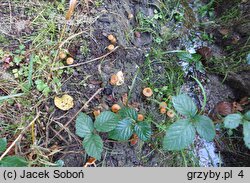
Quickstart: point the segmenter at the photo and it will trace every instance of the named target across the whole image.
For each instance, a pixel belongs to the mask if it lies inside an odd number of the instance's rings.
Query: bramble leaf
[[[118,114],[120,115],[122,119],[125,118],[129,117],[130,118],[136,121],[138,116],[137,111],[135,109],[131,108],[122,108],[119,112]]]
[[[97,131],[102,132],[108,132],[114,129],[119,120],[118,116],[115,113],[108,111],[104,112],[103,112],[98,116],[97,117],[95,121],[94,126],[95,127]]]
[[[135,126],[134,128],[135,132],[141,140],[146,141],[150,138],[152,133],[151,129],[151,125],[149,123],[145,122],[138,122]]]
[[[130,118],[126,118],[122,120],[118,122],[118,123],[115,129],[109,132],[109,138],[116,140],[127,140],[132,136],[133,132],[133,120]]]
[[[190,96],[189,98],[189,96],[185,94],[183,94],[173,97],[173,103],[174,107],[177,111],[178,112],[183,115],[185,116],[189,116],[191,117],[195,116],[195,115],[197,112],[197,108],[195,104],[191,98]]]
[[[225,128],[234,129],[236,129],[239,125],[241,123],[242,117],[240,114],[230,114],[226,116],[224,120],[224,124]]]
[[[94,125],[92,119],[87,115],[81,112],[77,117],[76,122],[76,134],[81,137],[83,138],[88,135],[89,135],[93,132],[94,128]]]
[[[248,111],[244,114],[244,118],[249,121],[250,121],[250,110]]]
[[[89,135],[88,135],[84,138],[83,143],[83,147],[84,147],[87,154],[92,157],[96,158],[98,160],[102,159],[101,158],[101,154],[103,150],[103,142],[100,136],[96,134],[91,134]]]
[[[195,126],[198,133],[201,137],[208,141],[212,141],[214,139],[216,132],[215,134],[215,129],[214,125],[212,121],[209,117],[201,115],[197,115],[195,118]]]
[[[0,161],[0,167],[25,167],[29,164],[28,163],[24,158],[17,156],[8,156],[4,158]]]
[[[7,147],[7,139],[5,138],[0,138],[0,153],[5,151]]]
[[[166,134],[163,141],[163,148],[166,150],[181,150],[185,148],[193,142],[195,137],[195,129],[191,122],[189,120],[185,119],[180,119],[182,120],[179,120],[170,126],[166,132]]]
[[[250,149],[250,122],[246,121],[244,121],[243,126],[243,132],[245,145]]]

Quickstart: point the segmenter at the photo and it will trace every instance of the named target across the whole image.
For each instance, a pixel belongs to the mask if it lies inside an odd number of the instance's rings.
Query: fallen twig
[[[89,99],[81,108],[82,109],[79,109],[75,115],[62,127],[61,128],[48,142],[48,145],[51,141],[52,140],[64,130],[66,129],[66,128],[75,118],[83,109],[87,107],[89,103],[93,100],[93,98],[103,90],[103,88],[101,88],[97,90]]]
[[[52,71],[63,69],[68,68],[75,67],[90,63],[104,58],[111,54],[112,53],[120,47],[118,46],[116,47],[111,51],[106,54],[96,58],[88,61],[75,64],[67,66],[63,66],[55,68],[52,68]]]
[[[74,34],[70,36],[62,42],[60,43],[59,48],[60,50],[62,48],[65,43],[79,35],[87,31],[81,31],[81,32]]]

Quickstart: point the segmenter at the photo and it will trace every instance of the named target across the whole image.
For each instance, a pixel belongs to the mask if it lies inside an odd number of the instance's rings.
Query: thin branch
[[[115,51],[120,47],[118,46],[113,49],[113,50],[106,54],[96,58],[88,61],[75,64],[67,66],[63,66],[55,68],[52,68],[52,71],[58,70],[62,69],[75,67],[90,63],[104,58],[106,57]]]
[[[93,98],[103,90],[103,88],[101,88],[97,90],[89,99],[81,108],[82,109],[79,109],[75,115],[62,127],[61,128],[48,142],[48,145],[51,141],[52,140],[64,130],[65,130],[67,126],[71,123],[80,112],[87,107],[89,103],[93,100]]]
[[[81,32],[74,34],[70,36],[62,42],[60,43],[59,48],[60,50],[62,48],[65,43],[79,35],[86,32],[87,31],[81,31]]]

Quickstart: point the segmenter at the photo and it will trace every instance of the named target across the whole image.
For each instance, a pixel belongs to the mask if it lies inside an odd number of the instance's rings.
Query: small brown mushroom
[[[95,117],[99,116],[101,112],[100,110],[94,110],[93,113]]]
[[[142,114],[138,114],[137,120],[139,121],[143,121],[144,120],[144,116]]]
[[[160,112],[161,114],[165,114],[166,112],[166,108],[162,108],[164,107],[160,108]]]
[[[161,107],[159,108],[167,108],[167,103],[165,102],[161,102],[159,106]]]
[[[111,44],[106,48],[110,51],[112,51],[114,49],[114,45],[112,44]]]
[[[112,85],[116,85],[118,81],[119,80],[117,75],[115,74],[113,74],[110,79],[110,84]]]
[[[121,108],[118,104],[114,104],[111,108],[112,112],[117,113]]]
[[[151,97],[153,94],[153,92],[151,88],[147,87],[148,88],[144,88],[143,91],[143,95],[147,97]]]
[[[66,61],[67,65],[70,65],[74,63],[74,59],[72,57],[68,57]]]
[[[169,110],[167,111],[167,115],[169,118],[173,118],[175,115],[174,111],[173,110]]]
[[[114,36],[110,34],[109,36],[108,34],[108,40],[111,41],[116,38]]]
[[[59,58],[63,60],[64,59],[67,57],[66,53],[63,51],[62,50],[59,54]]]
[[[113,39],[109,41],[114,45],[118,42],[117,41],[116,38]]]

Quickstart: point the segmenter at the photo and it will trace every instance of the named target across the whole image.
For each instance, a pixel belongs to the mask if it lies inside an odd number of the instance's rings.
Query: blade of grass
[[[20,94],[16,94],[5,96],[0,96],[0,101],[5,100],[12,98],[19,97],[23,95],[23,93],[18,93]]]
[[[197,83],[201,89],[202,90],[203,100],[204,98],[202,108],[200,112],[200,114],[204,111],[207,101],[206,93],[204,88],[200,81],[196,78],[192,76],[191,76]]]

